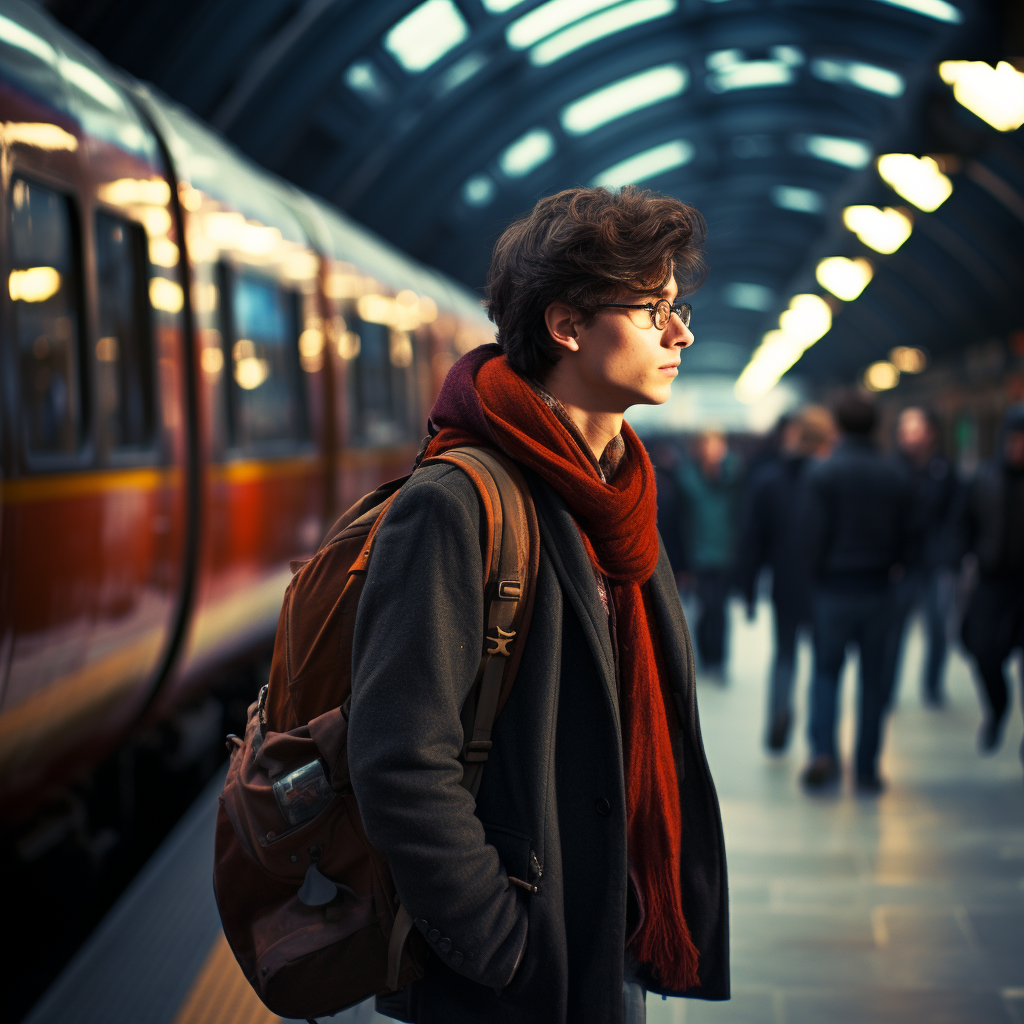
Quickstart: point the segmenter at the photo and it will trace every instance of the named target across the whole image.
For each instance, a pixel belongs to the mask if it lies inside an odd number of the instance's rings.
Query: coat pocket
[[[531,845],[532,841],[530,837],[503,826],[483,823],[486,841],[495,847],[508,875],[525,881],[530,878]]]

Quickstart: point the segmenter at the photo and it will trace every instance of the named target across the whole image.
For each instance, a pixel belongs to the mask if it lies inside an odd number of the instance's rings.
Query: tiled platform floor
[[[726,685],[700,682],[699,699],[706,747],[722,803],[730,868],[733,1000],[721,1004],[649,999],[650,1024],[1024,1024],[1024,770],[1018,756],[1022,733],[1019,685],[1003,748],[993,757],[981,758],[974,747],[980,712],[967,663],[954,651],[948,670],[949,705],[941,711],[923,709],[918,698],[922,638],[915,629],[908,646],[897,709],[890,723],[881,771],[891,784],[881,798],[854,797],[848,777],[841,792],[824,798],[804,795],[796,779],[806,757],[804,705],[810,668],[810,648],[802,649],[797,732],[790,750],[784,757],[770,758],[762,748],[763,710],[771,625],[771,608],[764,603],[752,625],[733,607],[731,657]],[[848,664],[844,685],[844,750],[848,758],[852,747],[854,666]]]

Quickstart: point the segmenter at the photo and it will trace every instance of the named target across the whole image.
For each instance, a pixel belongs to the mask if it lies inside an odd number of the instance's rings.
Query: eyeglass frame
[[[655,302],[649,302],[641,304],[609,303],[598,303],[595,308],[611,308],[644,309],[650,314],[652,325],[655,329],[664,331],[668,327],[673,313],[678,316],[684,327],[689,327],[692,314],[692,307],[690,303],[673,304],[667,299],[662,298]],[[669,314],[664,327],[658,329],[656,317],[657,309],[664,304],[669,307]]]

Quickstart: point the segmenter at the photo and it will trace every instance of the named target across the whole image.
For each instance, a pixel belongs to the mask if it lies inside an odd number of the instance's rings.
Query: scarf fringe
[[[650,963],[663,986],[674,991],[682,991],[701,986],[698,971],[699,953],[693,942],[684,917],[680,914],[661,914],[647,919],[630,946],[639,963]],[[643,880],[645,891],[667,907],[680,900],[678,878],[670,874],[672,867],[668,866],[665,872]]]

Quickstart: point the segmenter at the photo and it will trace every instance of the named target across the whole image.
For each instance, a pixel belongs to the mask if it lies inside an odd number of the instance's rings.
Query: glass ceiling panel
[[[583,20],[537,44],[530,52],[530,62],[537,66],[545,66],[593,42],[631,27],[669,15],[676,10],[678,0],[631,0]]]
[[[688,86],[689,76],[686,68],[676,63],[653,68],[620,80],[586,95],[563,108],[561,119],[562,126],[570,134],[585,134],[619,117],[681,94]]]
[[[877,1],[892,6],[904,8],[923,15],[942,21],[954,24],[960,24],[963,20],[963,15],[959,8],[945,0],[879,0]]]
[[[592,182],[593,186],[615,189],[627,184],[639,183],[664,172],[684,165],[690,162],[695,154],[695,148],[688,140],[678,139],[649,149],[628,158],[608,168],[597,176]]]
[[[466,39],[470,28],[453,0],[426,0],[394,25],[384,36],[384,46],[405,70],[411,73],[421,72],[435,63],[448,52]]]

